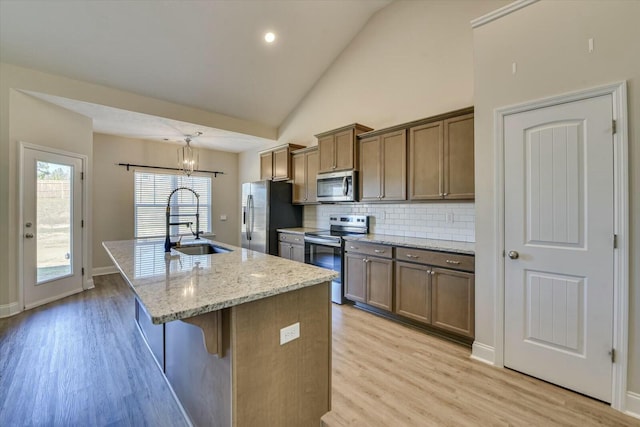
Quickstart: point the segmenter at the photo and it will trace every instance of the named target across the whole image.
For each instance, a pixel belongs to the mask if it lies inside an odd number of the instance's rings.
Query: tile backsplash
[[[475,206],[473,202],[464,203],[428,203],[392,204],[328,204],[305,206],[304,211],[304,227],[329,228],[329,216],[336,214],[370,215],[370,233],[458,241],[475,242]]]

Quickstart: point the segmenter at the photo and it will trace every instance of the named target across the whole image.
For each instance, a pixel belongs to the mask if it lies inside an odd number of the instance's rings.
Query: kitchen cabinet
[[[319,165],[319,161],[318,146],[311,147],[294,151],[292,159],[293,177],[293,191],[292,202],[295,204],[309,204],[317,202],[317,176]]]
[[[302,234],[279,232],[279,256],[288,259],[304,263],[305,261],[305,257],[304,238]]]
[[[474,284],[474,256],[396,247],[395,313],[449,332],[468,337],[474,338]]]
[[[360,137],[358,149],[360,158],[360,201],[397,201],[406,200],[406,166],[407,158],[406,131],[402,129],[397,131],[371,135],[371,132]]]
[[[286,144],[260,153],[260,180],[267,180],[280,181],[292,179],[291,156],[291,152],[304,147],[300,145],[292,144]]]
[[[393,307],[393,268],[392,247],[374,244],[366,244],[353,241],[345,243],[345,261],[344,265],[345,275],[345,297],[353,301],[362,302],[383,310],[392,311]]]
[[[474,116],[471,109],[465,109],[442,116],[447,118],[440,120],[430,119],[426,122],[417,124],[409,128],[409,151],[408,156],[409,200],[458,199],[474,199]]]
[[[318,140],[319,160],[319,173],[332,172],[336,171],[357,169],[358,163],[356,141],[356,136],[364,132],[371,131],[371,128],[356,123],[341,128],[315,135]]]

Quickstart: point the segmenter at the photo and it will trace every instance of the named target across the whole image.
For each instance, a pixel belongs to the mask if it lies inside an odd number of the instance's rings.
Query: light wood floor
[[[605,404],[508,370],[495,368],[469,359],[469,350],[350,307],[333,305],[333,411],[324,417],[325,424],[332,427],[349,426],[491,426],[495,425],[536,426],[572,425],[640,426],[640,421],[620,414]],[[0,321],[0,426],[42,425],[49,426],[92,426],[121,425],[180,426],[185,424],[167,386],[135,327],[132,293],[118,275],[96,277],[96,289]]]

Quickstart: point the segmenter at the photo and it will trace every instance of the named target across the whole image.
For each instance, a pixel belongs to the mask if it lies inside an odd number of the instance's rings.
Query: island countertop
[[[146,309],[154,325],[190,317],[233,306],[329,281],[338,276],[333,271],[213,241],[202,239],[198,241],[228,248],[232,252],[207,255],[185,255],[173,249],[166,255],[164,251],[164,239],[140,239],[136,240],[102,242],[103,246],[122,275]]]

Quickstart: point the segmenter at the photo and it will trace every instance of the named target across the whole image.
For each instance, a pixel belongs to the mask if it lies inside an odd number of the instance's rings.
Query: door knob
[[[25,225],[25,227],[29,228],[33,225],[32,224],[31,222],[27,222]]]
[[[27,238],[32,238],[35,236],[31,233],[26,233],[25,236]]]
[[[518,259],[519,257],[519,253],[516,251],[509,251],[508,254],[509,258],[512,259]]]

